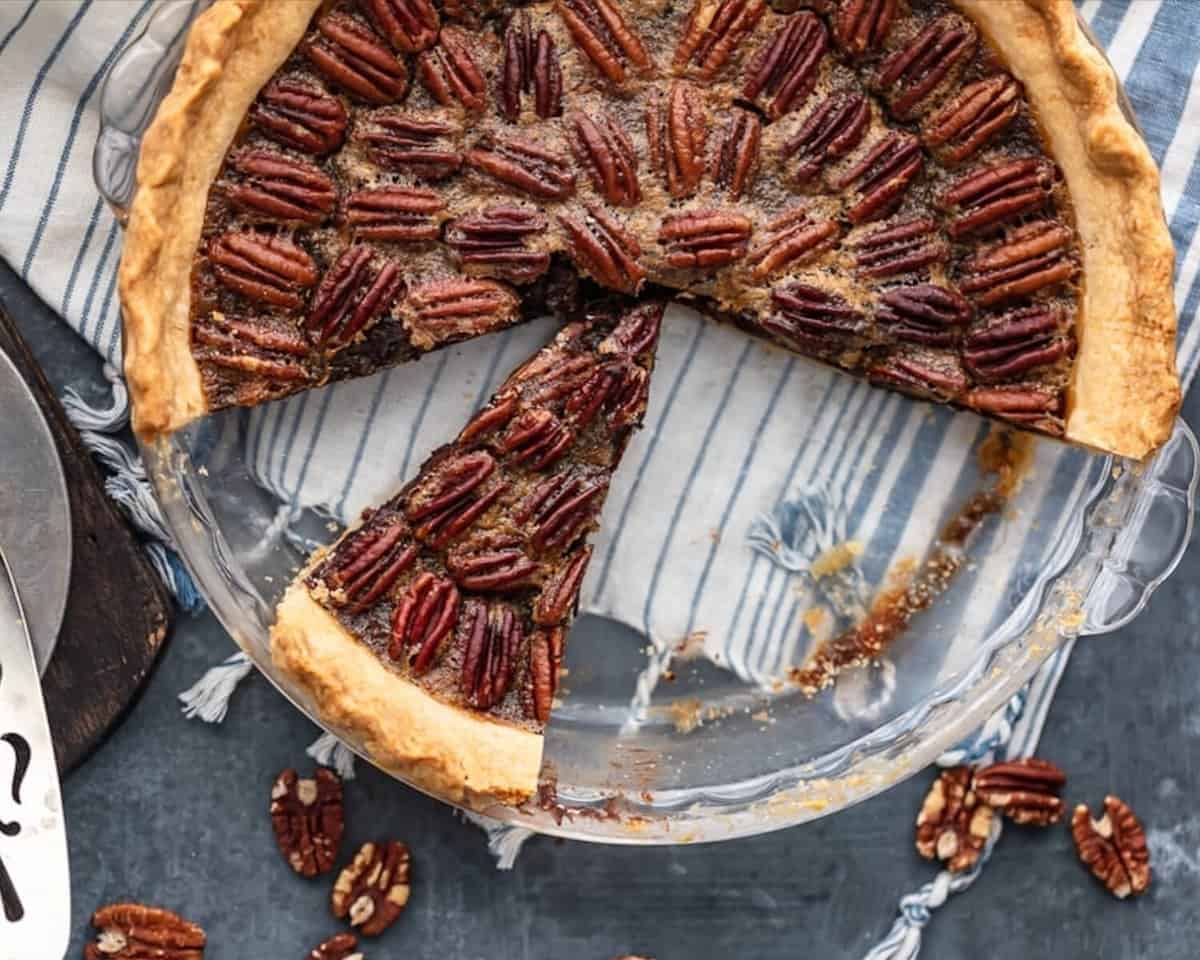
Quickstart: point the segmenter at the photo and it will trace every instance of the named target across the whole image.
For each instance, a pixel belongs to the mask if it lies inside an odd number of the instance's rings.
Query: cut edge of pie
[[[1161,202],[1159,173],[1145,143],[1121,110],[1115,74],[1081,29],[1070,0],[951,0],[976,23],[1023,86],[1069,189],[1084,261],[1083,286],[1076,323],[1078,347],[1067,397],[1065,440],[1140,460],[1168,439],[1181,399],[1175,360],[1174,253]],[[209,191],[256,95],[298,45],[321,1],[219,0],[194,23],[176,79],[144,137],[120,274],[125,334],[125,369],[133,401],[133,428],[146,440],[163,437],[208,412],[198,363],[191,353],[190,307],[193,258],[199,246]]]
[[[417,787],[444,798],[478,807],[492,800],[512,804],[526,800],[536,786],[541,765],[544,738],[541,734],[491,720],[486,714],[465,711],[432,696],[396,672],[385,669],[375,654],[311,597],[304,582],[307,570],[292,584],[280,605],[272,632],[272,656],[276,664],[311,696],[323,721],[338,731],[354,733],[356,745],[367,751],[371,760]]]

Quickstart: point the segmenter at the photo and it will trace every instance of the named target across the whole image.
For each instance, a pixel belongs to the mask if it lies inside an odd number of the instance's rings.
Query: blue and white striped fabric
[[[614,488],[587,586],[588,607],[642,628],[663,649],[687,636],[698,637],[708,655],[749,679],[760,680],[801,656],[807,640],[796,619],[807,605],[788,570],[747,548],[746,539],[760,519],[782,525],[811,491],[842,490],[847,500],[791,547],[804,556],[845,532],[871,544],[867,555],[885,560],[927,542],[937,517],[915,510],[903,526],[845,530],[846,517],[874,515],[892,493],[893,466],[913,457],[930,459],[929,484],[953,488],[964,474],[965,454],[981,425],[973,418],[929,411],[845,380],[750,341],[731,330],[673,311],[665,328],[648,425],[631,448]],[[117,381],[121,349],[115,281],[121,230],[92,187],[90,157],[97,130],[98,93],[106,68],[152,13],[153,0],[8,0],[0,5],[0,202],[0,255],[105,358],[114,384],[114,407],[99,415],[71,405],[96,449],[124,473],[114,488],[126,502],[139,503],[137,469],[99,434],[121,424],[126,395]],[[430,449],[451,432],[511,367],[545,339],[549,326],[535,324],[447,352],[372,379],[313,393],[250,415],[246,455],[260,481],[288,508],[309,505],[345,520],[410,473]],[[1193,322],[1200,293],[1200,43],[1200,4],[1194,0],[1085,0],[1079,5],[1124,81],[1163,174],[1166,211],[1179,253],[1176,292],[1180,316],[1180,357],[1185,383],[1191,383],[1200,353],[1200,327]],[[1029,691],[996,721],[976,750],[1031,752],[1070,648],[1050,660]],[[968,880],[940,880],[904,902],[901,920],[874,957],[914,957],[929,910]],[[999,551],[990,563],[1009,564],[1014,558]],[[154,517],[143,509],[138,519],[152,526]]]

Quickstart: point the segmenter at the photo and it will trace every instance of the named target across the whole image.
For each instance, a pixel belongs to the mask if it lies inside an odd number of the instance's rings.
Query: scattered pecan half
[[[426,49],[436,42],[440,26],[440,17],[431,0],[359,0],[381,34],[397,49],[407,53],[416,53]]]
[[[884,42],[898,14],[899,0],[842,0],[835,22],[834,32],[836,41],[843,51],[856,57],[878,49]]]
[[[531,470],[540,471],[556,462],[564,455],[574,441],[574,432],[551,411],[539,408],[524,411],[514,419],[499,443],[500,451],[516,464],[526,464]]]
[[[502,701],[508,690],[518,664],[524,637],[523,628],[513,609],[505,604],[472,601],[463,619],[461,689],[469,705],[480,710],[487,710]]]
[[[529,282],[545,273],[550,264],[550,254],[543,250],[527,250],[527,242],[543,234],[548,224],[547,216],[534,209],[520,206],[498,205],[489,207],[454,221],[446,231],[446,242],[456,253],[460,264],[467,273],[494,276],[520,283]]]
[[[1045,288],[1071,279],[1079,267],[1070,252],[1071,230],[1059,222],[1044,220],[1027,224],[1009,232],[1004,239],[985,249],[964,263],[958,287],[982,306],[989,306],[1019,297],[1027,296]]]
[[[501,535],[484,535],[452,550],[446,560],[447,567],[457,583],[464,589],[481,592],[504,591],[527,584],[541,569],[539,564],[526,556],[519,538]]]
[[[653,63],[649,53],[625,17],[618,0],[556,0],[556,8],[572,37],[583,53],[604,76],[613,83],[620,84],[627,79],[627,65],[643,76],[653,73]]]
[[[642,368],[630,363],[614,362],[601,365],[569,395],[564,406],[564,411],[570,423],[578,430],[583,430],[603,409],[610,413],[610,424],[614,427],[626,426],[637,421],[643,411],[648,387],[648,377]]]
[[[314,225],[322,222],[333,210],[337,200],[337,192],[332,179],[318,167],[266,150],[243,150],[230,157],[228,170],[238,175],[237,179],[225,186],[224,191],[229,200],[237,207],[257,218]]]
[[[991,807],[980,801],[972,789],[972,772],[969,767],[959,766],[941,772],[924,800],[916,822],[916,849],[922,857],[944,861],[951,872],[963,872],[976,864],[988,839],[994,815]]]
[[[568,118],[569,141],[576,159],[587,171],[594,187],[609,203],[619,206],[636,206],[641,197],[637,174],[638,158],[628,134],[612,116],[604,112],[588,113],[577,109]]]
[[[364,954],[357,952],[358,940],[354,934],[344,932],[335,935],[313,949],[309,955],[308,960],[364,960]]]
[[[837,294],[798,281],[774,288],[771,297],[773,310],[762,322],[763,328],[789,346],[805,353],[824,355],[841,346],[845,339],[861,332],[864,324],[863,315]]]
[[[1151,881],[1150,855],[1142,826],[1127,804],[1117,797],[1110,795],[1104,798],[1104,813],[1100,820],[1093,820],[1086,805],[1080,804],[1074,810],[1070,828],[1080,859],[1114,896],[1121,899],[1142,894],[1148,889]]]
[[[762,125],[758,116],[748,111],[734,108],[712,163],[712,178],[715,184],[724,190],[731,199],[737,199],[751,184],[755,175],[759,155]]]
[[[585,546],[576,556],[572,558],[552,576],[544,586],[534,606],[533,613],[534,622],[541,626],[555,626],[561,624],[574,613],[578,600],[578,593],[592,554],[592,546]]]
[[[1019,84],[1008,74],[999,74],[965,86],[950,100],[924,120],[922,126],[922,141],[942,162],[952,166],[965,162],[1017,117],[1021,107],[1021,90]]]
[[[956,359],[949,357],[928,358],[913,356],[897,355],[868,369],[867,376],[872,383],[879,384],[921,397],[944,401],[960,399],[969,384]]]
[[[466,154],[466,162],[471,166],[507,185],[540,198],[562,200],[575,192],[575,178],[568,160],[559,154],[530,141],[513,138],[502,138],[486,135]]]
[[[703,82],[711,81],[732,58],[741,43],[760,20],[768,5],[762,0],[719,0],[715,4],[709,0],[693,0],[693,5],[674,53],[672,65],[675,72],[693,72]]]
[[[976,378],[985,382],[1011,380],[1034,369],[1052,364],[1074,352],[1074,341],[1063,329],[1061,310],[1054,307],[1037,305],[1009,311],[964,338],[963,355],[967,367]]]
[[[210,245],[208,255],[215,277],[222,285],[258,303],[290,309],[299,309],[304,303],[303,293],[317,282],[319,275],[313,258],[301,247],[279,236],[248,232],[229,232],[215,239]]]
[[[582,218],[560,215],[558,221],[568,234],[568,252],[578,268],[606,287],[625,293],[633,294],[638,292],[645,278],[645,271],[637,261],[643,252],[634,237],[607,211],[600,205],[588,202],[585,206],[587,216]]]
[[[666,217],[662,222],[657,239],[664,248],[668,265],[677,269],[713,269],[731,263],[745,256],[752,229],[752,222],[742,214],[732,210],[703,209]]]
[[[412,289],[403,305],[411,341],[420,349],[429,349],[439,344],[476,336],[506,327],[518,316],[519,300],[511,289],[502,283],[488,279],[463,277],[429,281]]]
[[[351,863],[341,871],[332,889],[331,902],[334,915],[339,919],[346,919],[365,936],[377,936],[398,919],[408,902],[411,891],[411,867],[409,850],[405,844],[395,841],[385,844],[367,843],[362,846]]]
[[[509,121],[516,121],[520,116],[522,95],[533,94],[535,114],[543,119],[562,113],[562,72],[556,47],[550,34],[542,28],[534,37],[528,13],[522,12],[513,17],[506,30],[504,38],[504,60],[500,78],[498,101],[502,113]]]
[[[616,327],[604,338],[598,349],[601,354],[632,358],[651,348],[657,339],[665,306],[662,300],[650,300],[622,310],[622,316]]]
[[[856,93],[834,93],[824,100],[785,143],[782,149],[784,157],[798,159],[793,173],[796,181],[802,184],[816,176],[826,164],[845,155],[859,145],[866,134],[871,116],[869,103],[863,95]]]
[[[316,291],[307,321],[308,328],[319,345],[343,346],[351,342],[357,334],[369,328],[380,317],[387,314],[403,292],[404,282],[398,263],[390,259],[375,269],[373,250],[365,245],[356,245],[346,249],[326,274]]]
[[[563,470],[538,484],[515,509],[514,518],[519,524],[528,524],[531,530],[530,543],[537,550],[566,549],[593,522],[595,511],[607,487],[605,478],[569,470]]]
[[[947,16],[934,21],[884,61],[877,72],[876,84],[886,96],[893,114],[902,120],[911,118],[936,90],[945,83],[955,70],[967,62],[975,46],[975,30],[966,20],[955,16]]]
[[[429,542],[431,547],[439,549],[469,529],[499,496],[504,489],[502,485],[487,486],[485,482],[496,469],[495,459],[484,450],[447,458],[434,464],[427,475],[421,478],[405,506],[406,517],[416,525],[415,532],[419,539]]]
[[[1029,757],[990,765],[976,772],[974,784],[977,797],[1018,824],[1045,826],[1060,822],[1064,809],[1060,794],[1067,777],[1054,763],[1037,758]]]
[[[276,841],[281,853],[295,872],[310,879],[333,869],[344,831],[344,817],[342,784],[335,772],[318,766],[312,778],[300,778],[294,769],[287,769],[279,774],[271,790],[270,814]]]
[[[380,166],[388,170],[408,172],[425,180],[440,180],[452,175],[462,167],[463,159],[462,154],[444,141],[455,133],[449,123],[388,110],[373,112],[360,136],[369,157]]]
[[[149,957],[158,960],[202,960],[206,941],[205,933],[199,926],[168,910],[131,903],[116,903],[97,909],[92,916],[91,922],[98,932],[96,940],[84,945],[85,960],[142,960]]]
[[[255,375],[271,381],[284,382],[302,382],[310,380],[313,374],[303,360],[309,355],[311,348],[308,340],[299,333],[292,322],[278,322],[270,317],[240,317],[213,310],[207,317],[197,317],[192,327],[193,353],[198,361],[204,361],[227,369]]]
[[[929,284],[919,284],[894,287],[882,295],[876,318],[898,340],[929,346],[949,346],[958,339],[960,329],[971,319],[972,311],[970,303],[953,288]]]
[[[665,98],[660,96],[649,103],[646,114],[647,148],[651,166],[663,176],[670,194],[675,197],[687,196],[695,192],[703,177],[706,164],[707,119],[701,95],[695,86],[678,80],[671,87]]]
[[[748,258],[753,265],[752,272],[754,278],[760,280],[783,268],[791,266],[826,245],[840,232],[836,221],[811,217],[808,208],[801,206],[787,212],[767,225],[766,234],[749,252]]]
[[[248,116],[251,122],[267,136],[286,146],[315,155],[322,155],[337,149],[343,143],[349,116],[340,100],[305,82],[281,76],[268,83],[250,109]]]
[[[1048,202],[1054,181],[1054,170],[1049,162],[1038,156],[993,163],[960,179],[942,194],[939,204],[952,215],[947,227],[951,235],[956,238],[998,226],[1042,207]]]
[[[411,583],[396,604],[393,613],[388,653],[392,660],[399,661],[408,651],[413,672],[418,675],[425,673],[436,661],[439,648],[445,639],[451,635],[457,622],[459,606],[459,594],[454,584],[425,571]]]
[[[345,221],[358,239],[398,243],[428,242],[437,239],[440,231],[436,216],[446,205],[439,193],[427,189],[390,185],[356,191],[347,197],[344,206]]]
[[[560,627],[548,630],[535,630],[531,636],[529,659],[529,689],[526,704],[527,714],[540,723],[548,723],[560,675],[564,646],[564,632]]]
[[[803,103],[815,88],[823,58],[828,48],[829,39],[825,24],[811,11],[802,11],[792,15],[757,52],[748,65],[742,89],[743,98],[763,107],[769,118],[777,119]]]
[[[407,90],[408,74],[406,66],[373,30],[360,19],[342,12],[331,12],[317,21],[317,33],[305,43],[305,51],[310,61],[327,79],[350,94],[372,104],[381,105],[398,101]]]
[[[961,400],[968,406],[982,413],[1000,417],[1011,422],[1026,424],[1055,435],[1062,435],[1061,414],[1064,400],[1061,395],[1036,384],[1030,385],[1017,384],[1008,386],[981,387],[970,390]]]
[[[846,214],[852,223],[866,222],[886,215],[900,204],[907,189],[923,168],[923,156],[919,142],[913,135],[893,130],[867,151],[863,157],[837,179],[835,186],[839,189],[853,188],[858,197]]]
[[[864,276],[874,278],[890,277],[918,270],[933,264],[948,261],[950,254],[949,245],[942,236],[937,222],[930,218],[920,218],[886,226],[864,237],[855,244],[855,261],[859,272]]]
[[[372,605],[389,591],[399,577],[415,561],[418,550],[409,540],[409,530],[400,518],[394,517],[384,523],[367,525],[337,545],[319,574],[331,590],[334,603],[348,606],[351,613],[361,612]]]
[[[469,111],[481,111],[486,105],[486,81],[471,52],[471,45],[466,31],[458,27],[445,27],[441,32],[437,45],[421,54],[417,62],[417,68],[424,85],[434,99],[443,106],[458,105]]]

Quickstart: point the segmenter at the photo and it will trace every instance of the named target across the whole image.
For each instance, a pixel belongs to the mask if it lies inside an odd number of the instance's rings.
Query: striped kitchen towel
[[[849,381],[676,309],[666,323],[647,428],[636,438],[614,488],[585,591],[587,609],[630,623],[652,639],[655,650],[640,688],[642,701],[677,644],[687,637],[706,656],[750,681],[763,681],[800,657],[812,640],[800,618],[812,598],[799,570],[824,546],[850,535],[868,544],[864,583],[875,583],[890,559],[926,544],[939,518],[919,505],[944,499],[903,490],[903,523],[861,523],[898,496],[889,464],[927,460],[929,489],[962,486],[971,469],[969,453],[985,428],[972,417],[928,409]],[[145,529],[164,534],[136,462],[110,435],[124,423],[126,397],[119,381],[121,342],[115,284],[121,229],[93,187],[90,164],[101,81],[116,55],[155,15],[156,0],[11,0],[0,5],[0,127],[7,135],[0,149],[0,255],[101,354],[114,387],[112,406],[96,412],[68,397],[70,409],[93,447],[117,472],[111,488]],[[506,371],[546,338],[548,324],[534,324],[451,350],[377,377],[320,391],[246,415],[246,460],[286,514],[310,507],[345,521],[396,484],[485,397]],[[1125,83],[1164,175],[1165,205],[1179,253],[1180,366],[1188,383],[1197,369],[1200,186],[1200,46],[1193,42],[1200,18],[1197,0],[1085,0],[1080,6]],[[967,751],[1032,750],[1069,648],[1048,663],[1029,694],[1011,704]],[[913,957],[931,908],[971,878],[938,882],[902,905],[902,918],[877,957]],[[1047,446],[1018,523],[1037,523],[1038,484],[1052,483],[1059,453]],[[182,590],[186,581],[158,547],[161,570]],[[1009,551],[988,562],[1011,564],[1019,558],[1021,538],[1013,535]],[[196,706],[215,718],[228,698],[212,695]],[[216,693],[227,691],[245,667],[235,662]],[[764,553],[753,548],[765,538],[788,548]]]

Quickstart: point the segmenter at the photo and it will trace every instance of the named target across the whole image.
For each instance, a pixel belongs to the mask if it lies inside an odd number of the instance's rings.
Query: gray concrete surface
[[[395,928],[367,948],[367,959],[605,960],[634,951],[662,960],[857,959],[889,928],[898,897],[934,875],[912,849],[912,820],[931,775],[926,774],[842,814],[773,835],[709,846],[637,849],[560,843],[541,837],[528,844],[512,873],[496,873],[478,832],[443,807],[367,769],[347,789],[349,844],[395,835],[413,847],[415,885],[410,908]],[[1113,902],[1077,863],[1067,830],[1009,830],[976,888],[939,910],[927,932],[923,957],[941,960],[1043,957],[1192,960],[1200,934],[1200,816],[1196,802],[1200,780],[1200,551],[1193,550],[1138,621],[1118,634],[1081,643],[1049,717],[1042,753],[1071,772],[1070,796],[1096,803],[1109,790],[1126,797],[1150,829],[1156,875],[1151,894],[1134,903]],[[244,684],[223,727],[183,720],[175,695],[233,647],[213,618],[183,617],[145,694],[97,755],[64,785],[73,869],[73,956],[79,956],[94,906],[125,897],[170,906],[203,924],[210,933],[210,960],[297,960],[338,926],[327,911],[328,881],[305,882],[292,874],[275,851],[266,812],[271,779],[282,766],[301,765],[316,730],[259,677]],[[54,382],[99,393],[98,367],[83,345],[45,313],[7,270],[0,270],[0,296],[16,314]],[[1200,400],[1193,396],[1184,412],[1200,424]]]

